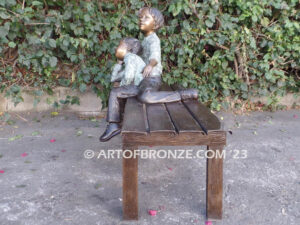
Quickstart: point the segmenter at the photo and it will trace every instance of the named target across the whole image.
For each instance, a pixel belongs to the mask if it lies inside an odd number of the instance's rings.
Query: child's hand
[[[122,60],[118,60],[117,63],[121,65],[123,64],[123,61]]]
[[[144,68],[143,75],[144,77],[148,77],[152,71],[153,67],[153,66],[149,64],[150,65],[148,65]]]
[[[113,87],[120,87],[120,82],[113,82]]]

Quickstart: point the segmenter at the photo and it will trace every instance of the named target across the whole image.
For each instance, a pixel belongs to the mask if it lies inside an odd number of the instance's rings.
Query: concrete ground
[[[88,159],[84,158],[84,150],[89,149],[98,152],[102,149],[121,149],[121,137],[117,137],[106,143],[99,143],[98,138],[105,128],[105,120],[79,120],[76,115],[68,113],[51,116],[51,111],[42,113],[24,113],[12,114],[10,125],[0,125],[0,225],[81,225],[150,224],[166,225],[183,224],[205,224],[205,180],[206,168],[205,159],[140,159],[139,164],[139,201],[140,217],[139,222],[122,222],[122,166],[121,159]],[[230,113],[219,113],[218,117],[225,123],[225,129],[233,131],[231,136],[228,132],[228,142],[224,164],[224,214],[223,219],[212,224],[237,225],[300,225],[300,111],[293,111],[263,112],[254,112],[247,115],[236,116]],[[149,209],[158,211],[156,216],[151,216],[147,213]],[[166,146],[159,149],[171,149]],[[193,149],[199,150],[200,146]]]

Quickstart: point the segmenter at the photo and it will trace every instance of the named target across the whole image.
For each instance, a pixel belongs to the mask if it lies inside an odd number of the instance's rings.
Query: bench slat
[[[164,105],[165,104],[147,104],[147,113],[150,130],[150,133],[157,132],[163,132],[176,133],[175,128],[172,122]]]
[[[174,123],[175,126],[179,132],[179,133],[186,132],[203,132],[203,131],[186,108],[181,102],[176,102],[172,103],[166,103],[166,106]]]
[[[209,131],[210,130],[218,130],[222,127],[221,126],[219,119],[205,106],[201,103],[196,100],[185,100],[184,102],[187,107],[191,110],[196,117],[199,122]]]
[[[122,128],[122,133],[129,132],[133,132],[147,134],[146,124],[145,119],[145,113],[143,109],[143,104],[137,101],[138,100],[134,97],[132,98],[128,98],[126,104],[123,123]]]

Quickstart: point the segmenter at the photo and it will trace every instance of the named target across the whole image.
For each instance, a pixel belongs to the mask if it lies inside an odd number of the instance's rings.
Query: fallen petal
[[[66,150],[64,149],[62,150],[60,151],[62,152],[66,152]]]
[[[207,221],[206,220],[205,225],[213,225],[211,221]]]
[[[157,212],[156,210],[150,210],[148,211],[149,215],[154,216],[156,216]]]
[[[3,175],[4,171],[5,170],[0,170],[0,174],[1,172]]]
[[[22,156],[20,157],[25,157],[29,154],[26,153],[24,153],[20,155]]]
[[[298,118],[298,115],[294,114],[293,117],[294,118]]]
[[[53,143],[57,140],[55,139],[51,139],[50,142]]]

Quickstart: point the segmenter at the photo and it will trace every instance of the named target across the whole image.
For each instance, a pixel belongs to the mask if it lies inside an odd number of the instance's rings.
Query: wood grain
[[[222,219],[222,215],[223,185],[223,158],[219,158],[217,157],[209,158],[218,150],[220,151],[224,150],[222,145],[211,145],[206,148],[209,150],[212,150],[214,153],[210,151],[208,152],[207,165],[207,170],[206,193],[206,211],[207,219],[210,220],[218,220]]]
[[[125,108],[124,118],[122,128],[122,132],[131,132],[147,134],[146,126],[145,122],[144,117],[143,105],[135,98],[128,98],[127,101]]]
[[[126,220],[138,220],[138,158],[123,158],[123,219]],[[129,151],[133,152],[134,149],[138,148],[133,145],[129,145],[123,144],[123,151],[126,151],[127,155],[130,155]]]

